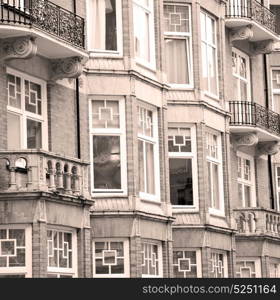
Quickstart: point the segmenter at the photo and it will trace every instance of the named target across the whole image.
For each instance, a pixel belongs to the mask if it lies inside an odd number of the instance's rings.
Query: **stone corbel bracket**
[[[245,40],[249,40],[253,38],[253,32],[250,26],[244,26],[242,27],[237,28],[239,29],[232,30],[230,37],[230,43],[234,42],[232,41]]]
[[[272,40],[264,40],[266,41],[259,42],[255,42],[251,44],[252,54],[253,55],[265,54],[269,54],[275,51],[275,42]]]
[[[259,139],[256,133],[248,133],[250,134],[241,135],[237,135],[233,137],[233,145],[235,150],[242,146],[247,146],[247,147],[256,145],[257,144],[258,144]]]
[[[37,54],[37,46],[35,42],[35,38],[31,36],[23,36],[25,37],[21,37],[9,38],[0,40],[0,60],[1,62],[5,62],[6,60],[15,59],[27,59],[31,58]]]
[[[280,150],[280,142],[275,142],[271,141],[273,142],[265,142],[259,143],[257,150],[258,150],[257,153],[258,156],[265,155],[273,155],[277,154]]]
[[[80,57],[68,57],[70,58],[52,60],[51,63],[51,71],[52,75],[51,76],[51,80],[52,82],[56,82],[58,80],[66,78],[77,78],[81,75],[83,71],[83,67],[82,58]]]

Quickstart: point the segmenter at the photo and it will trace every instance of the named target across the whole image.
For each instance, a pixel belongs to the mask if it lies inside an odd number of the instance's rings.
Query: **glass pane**
[[[97,259],[95,260],[96,268],[96,274],[109,274],[109,266],[104,266],[102,260],[103,259]]]
[[[16,239],[16,246],[19,247],[24,247],[25,245],[25,230],[19,229],[10,229],[9,232],[9,238],[12,239]]]
[[[217,68],[216,59],[216,49],[212,48],[213,47],[208,47],[208,62],[209,68],[210,86],[210,92],[216,95],[217,93],[217,71],[216,66]]]
[[[115,266],[111,266],[111,273],[114,274],[123,274],[124,272],[124,259],[117,259],[117,265]]]
[[[171,203],[174,205],[194,205],[193,198],[192,170],[192,159],[169,159],[170,177],[170,183]]]
[[[120,127],[119,106],[119,102],[117,101],[105,101],[96,100],[92,101],[92,122],[93,128],[118,128]]]
[[[279,114],[280,114],[280,94],[273,94],[273,110]]]
[[[15,149],[20,149],[21,147],[21,123],[20,125],[21,120],[20,116],[11,113],[7,113],[7,117],[8,143],[8,149],[12,150]]]
[[[187,46],[188,40],[184,39],[165,39],[166,51],[167,78],[169,83],[180,84],[189,84],[190,82],[189,70],[188,53],[188,48]]]
[[[94,136],[93,139],[94,177],[94,189],[121,189],[121,180],[120,141],[120,136]]]
[[[21,109],[21,79],[12,75],[8,74],[7,76],[7,80],[8,98],[8,102],[10,106]]]
[[[12,267],[21,267],[25,266],[25,249],[17,249],[17,254],[16,252],[17,256],[15,257],[10,257],[9,260],[9,266]]]
[[[33,120],[27,119],[27,148],[30,149],[38,149],[42,148],[42,126],[41,122],[38,122]]]
[[[155,194],[155,181],[154,162],[154,145],[149,143],[146,143],[146,174],[147,190],[146,192],[150,194]]]
[[[187,6],[171,5],[165,5],[164,8],[164,21],[165,26],[164,27],[164,31],[171,32],[186,32],[186,33],[190,31],[189,24],[190,20],[189,19],[189,7]]]
[[[93,9],[93,20],[95,20],[94,24],[93,37],[92,35],[93,42],[93,46],[95,49],[117,51],[117,44],[116,9],[116,0],[95,0],[92,1]]]
[[[251,205],[251,188],[252,187],[248,186],[245,185],[244,187],[245,207],[250,207]]]
[[[247,82],[246,82],[242,80],[240,80],[240,91],[241,99],[237,99],[243,101],[247,101],[249,100],[248,95],[248,86]]]
[[[145,192],[145,178],[144,161],[144,142],[140,140],[138,140],[138,154],[139,172],[139,191],[141,192]]]
[[[214,164],[212,164],[213,170],[213,194],[214,208],[219,209],[220,209],[219,189],[219,178],[218,165]]]

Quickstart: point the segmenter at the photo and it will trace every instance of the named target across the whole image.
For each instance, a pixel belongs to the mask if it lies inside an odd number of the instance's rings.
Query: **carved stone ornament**
[[[69,58],[52,60],[51,69],[52,67],[52,81],[56,81],[60,79],[69,78],[77,78],[82,74],[83,70],[82,58],[78,57],[71,57]]]
[[[274,155],[278,153],[280,149],[280,143],[278,142],[262,142],[264,143],[259,143],[258,148],[258,156],[265,155]]]
[[[232,31],[231,34],[230,38],[230,42],[236,41],[239,40],[249,40],[253,37],[253,33],[252,29],[248,26],[244,26]]]
[[[256,42],[252,43],[252,51],[253,55],[265,54],[269,54],[275,51],[275,42],[272,40],[267,40],[260,42]]]
[[[253,146],[257,144],[259,140],[257,134],[253,133],[248,133],[250,134],[243,135],[239,135],[234,137],[234,143],[236,147],[245,146]]]
[[[0,40],[0,54],[1,60],[2,62],[11,59],[26,59],[31,58],[36,55],[37,51],[37,46],[33,37],[29,36],[25,36],[23,37],[9,38]]]

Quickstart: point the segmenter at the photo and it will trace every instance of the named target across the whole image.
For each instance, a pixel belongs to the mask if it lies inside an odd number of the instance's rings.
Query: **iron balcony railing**
[[[83,18],[47,0],[0,0],[1,9],[0,10],[0,26],[3,24],[17,24],[25,26],[31,26],[40,29],[65,41],[79,48],[85,48],[85,44],[84,31],[85,23]]]
[[[276,15],[266,7],[256,0],[229,0],[227,4],[226,17],[229,18],[246,18],[255,21],[274,33],[277,33],[276,24]]]
[[[267,130],[275,134],[280,135],[280,115],[256,103],[245,101],[230,101],[229,106],[231,114],[231,118],[230,123],[231,125],[240,126],[257,126]]]

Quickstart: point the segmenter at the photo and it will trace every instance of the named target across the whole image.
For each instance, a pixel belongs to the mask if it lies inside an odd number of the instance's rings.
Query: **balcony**
[[[240,235],[246,235],[257,236],[255,235],[267,236],[276,238],[280,238],[280,213],[272,210],[261,208],[243,208],[234,210],[234,215],[237,225],[237,229]]]
[[[229,108],[231,113],[230,128],[232,133],[237,134],[257,133],[260,142],[266,142],[271,141],[280,142],[280,115],[256,103],[251,102],[247,101],[229,101]]]
[[[88,182],[89,163],[77,159],[69,158],[41,150],[27,150],[25,151],[0,151],[0,192],[53,192],[57,194],[73,197],[83,197],[89,199]]]
[[[254,42],[269,40],[279,41],[279,36],[277,32],[276,25],[276,18],[275,14],[266,7],[256,0],[230,0],[227,2],[226,13],[226,26],[233,29],[237,29],[248,26],[252,29],[252,35],[249,39]]]
[[[47,0],[0,0],[0,39],[13,38],[27,36],[31,36],[35,39],[39,54],[50,59],[56,59],[76,56],[83,57],[87,57],[85,50],[85,40],[84,36],[85,24],[84,19],[69,11]]]

